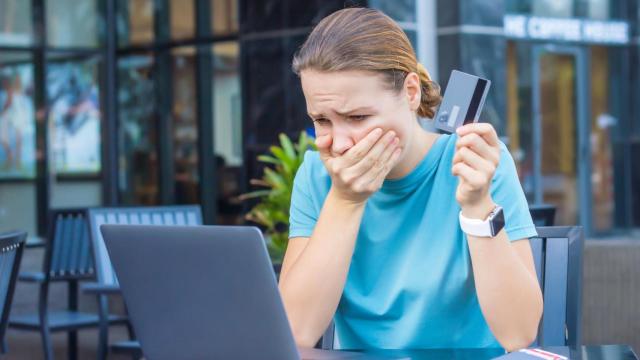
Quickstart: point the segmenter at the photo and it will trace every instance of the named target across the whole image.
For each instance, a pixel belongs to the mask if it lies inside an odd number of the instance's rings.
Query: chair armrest
[[[81,286],[83,293],[87,294],[100,295],[104,295],[121,294],[120,286],[116,285],[106,285],[99,283],[88,283]]]
[[[46,242],[43,238],[37,237],[29,237],[25,243],[25,247],[28,248],[43,248],[46,246]]]
[[[20,272],[18,276],[18,281],[41,283],[45,281],[45,274],[42,272]]]

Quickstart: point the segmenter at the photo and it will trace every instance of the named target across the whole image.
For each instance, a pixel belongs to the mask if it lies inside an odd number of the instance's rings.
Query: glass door
[[[556,224],[561,225],[579,224],[584,226],[585,234],[590,234],[591,226],[591,157],[589,140],[590,134],[590,114],[589,97],[590,81],[587,70],[589,66],[589,55],[585,48],[574,46],[558,46],[550,45],[536,45],[533,50],[532,73],[533,147],[533,179],[534,204],[552,204],[557,207]]]

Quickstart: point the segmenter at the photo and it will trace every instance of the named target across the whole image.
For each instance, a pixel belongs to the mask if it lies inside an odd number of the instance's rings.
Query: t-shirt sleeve
[[[313,203],[310,190],[312,184],[310,184],[311,178],[309,168],[312,162],[311,156],[312,152],[306,151],[303,162],[299,168],[294,179],[293,189],[291,199],[289,220],[290,224],[289,231],[289,238],[298,237],[310,237],[317,221],[318,213]]]
[[[514,161],[505,145],[501,141],[500,145],[501,149],[500,162],[497,168],[492,181],[491,190],[493,201],[497,204],[503,207],[505,219],[505,230],[510,241],[513,241],[538,236],[530,214],[527,200],[518,177]]]

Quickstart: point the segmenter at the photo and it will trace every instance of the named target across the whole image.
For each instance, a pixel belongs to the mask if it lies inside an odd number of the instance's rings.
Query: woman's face
[[[308,114],[314,122],[316,136],[331,135],[333,140],[331,150],[332,156],[340,156],[362,139],[371,131],[379,127],[386,131],[394,129],[400,140],[400,145],[405,149],[410,141],[417,125],[415,113],[420,104],[420,82],[417,74],[411,73],[406,77],[403,90],[398,93],[387,86],[384,82],[382,75],[366,71],[319,72],[312,70],[303,70],[301,74],[302,87],[305,96]]]

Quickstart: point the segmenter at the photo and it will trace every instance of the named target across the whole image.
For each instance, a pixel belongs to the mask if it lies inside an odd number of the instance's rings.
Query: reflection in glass
[[[506,13],[517,13],[549,17],[571,17],[586,18],[604,20],[612,18],[610,10],[612,7],[611,0],[506,0],[505,5]],[[491,3],[500,4],[497,2],[483,2],[488,4]]]
[[[574,55],[543,54],[540,59],[541,83],[540,87],[541,141],[540,149],[533,149],[541,152],[543,199],[544,203],[553,204],[558,206],[557,220],[559,225],[578,224],[577,143],[578,136],[577,131],[576,96],[575,92],[576,74],[576,67]]]
[[[171,37],[174,39],[181,39],[193,37],[195,33],[195,24],[194,1],[175,0],[171,0],[170,7],[171,14],[170,18],[171,24]]]
[[[238,224],[242,222],[242,204],[235,198],[241,193],[240,188],[243,158],[242,147],[242,129],[240,81],[239,66],[239,48],[237,42],[223,42],[213,46],[214,69],[213,76],[214,89],[213,94],[214,126],[214,151],[216,159],[216,171],[218,183],[218,222],[224,224]]]
[[[157,140],[157,118],[155,112],[155,97],[154,88],[153,57],[146,55],[136,55],[118,59],[118,74],[119,132],[118,136],[119,152],[118,164],[119,168],[119,189],[121,202],[125,204],[156,204],[158,200],[158,169]]]
[[[369,7],[380,10],[393,19],[400,22],[416,22],[416,0],[368,0]]]
[[[408,38],[411,44],[414,49],[414,51],[417,51],[418,47],[417,32],[413,30],[407,30],[405,29],[404,31]]]
[[[538,0],[532,2],[532,13],[538,16],[561,17],[572,17],[574,9],[574,0]]]
[[[243,66],[242,70],[245,76],[252,81],[246,81],[245,98],[247,102],[243,107],[248,112],[243,115],[243,131],[248,137],[242,141],[248,147],[258,146],[262,144],[272,144],[278,141],[277,137],[278,129],[282,128],[283,121],[286,117],[285,94],[287,90],[282,82],[286,75],[291,73],[291,69],[285,69],[282,65],[284,61],[290,61],[290,58],[286,57],[284,43],[281,38],[269,38],[243,42],[242,47]],[[247,169],[255,169],[247,164]],[[253,174],[249,174],[251,179]],[[260,175],[256,173],[256,177]]]
[[[640,167],[637,163],[631,166],[631,200],[632,208],[632,227],[640,227]],[[630,157],[637,159],[640,158],[640,140],[634,140],[631,145],[631,153]]]
[[[29,45],[33,42],[32,33],[32,1],[18,0],[0,0],[0,45]]]
[[[73,0],[57,0],[47,2],[46,11],[47,41],[49,45],[54,46],[83,47],[93,47],[98,46],[98,9],[97,0],[85,0],[81,1]]]
[[[49,106],[49,117],[51,145],[53,160],[56,172],[60,174],[95,173],[100,172],[100,98],[98,82],[98,60],[93,58],[85,61],[67,61],[50,63],[48,67],[47,80],[47,91]]]
[[[0,178],[34,178],[36,173],[35,160],[35,117],[33,93],[34,89],[33,76],[33,65],[28,61],[18,61],[14,63],[6,62],[0,62],[0,85]]]
[[[503,66],[496,66],[496,64],[505,64],[506,45],[503,38],[495,36],[471,34],[461,35],[460,58],[462,63],[461,68],[473,74],[485,78],[492,80],[491,89],[505,89],[506,85]],[[491,90],[489,92],[480,117],[481,121],[490,123],[497,129],[499,134],[503,134],[503,119],[505,118],[506,98],[504,92]],[[441,85],[447,84],[444,81],[450,76],[446,73],[446,79],[440,78]]]
[[[228,42],[226,43],[220,43],[213,46],[214,62],[214,104],[213,102],[215,125],[215,153],[223,156],[231,166],[240,166],[242,162],[242,124],[240,102],[240,83],[238,57],[239,51],[237,42]]]
[[[630,174],[631,180],[631,184],[630,188],[632,209],[632,225],[640,229],[640,165],[637,160],[631,164]],[[630,132],[631,136],[630,145],[630,152],[629,157],[632,159],[640,159],[640,121],[632,121],[630,125]],[[635,91],[631,101],[633,106],[632,113],[636,114],[640,114],[640,91]],[[633,51],[633,55],[630,68],[640,68],[640,47],[636,47]],[[639,75],[636,71],[636,75],[632,78],[632,82],[637,84],[639,79]],[[638,7],[638,20],[640,23],[640,7]],[[640,33],[640,29],[636,29],[636,33]]]
[[[459,3],[459,7],[461,22],[465,24],[491,26],[496,26],[503,27],[503,16],[505,12],[504,1],[467,0],[461,0]],[[534,1],[539,2],[539,0]]]
[[[579,17],[586,17],[594,19],[602,20],[606,20],[610,18],[610,9],[612,8],[610,0],[590,0],[584,1],[584,0],[578,2],[577,6],[579,7],[578,14]]]
[[[173,124],[172,128],[173,134],[173,157],[175,173],[175,199],[177,203],[190,204],[199,202],[198,187],[199,180],[198,165],[198,135],[196,105],[195,82],[195,50],[192,46],[187,48],[178,48],[172,51],[173,77],[173,105],[172,114]]]
[[[213,25],[213,33],[216,35],[224,35],[238,32],[238,0],[211,0],[211,17]]]
[[[574,56],[548,54],[542,55],[540,65],[541,79],[531,79],[532,45],[510,42],[507,48],[507,73],[508,121],[509,147],[516,163],[521,182],[529,200],[533,201],[533,157],[535,151],[540,151],[542,156],[542,181],[544,201],[558,206],[557,223],[561,225],[577,224],[579,207],[581,198],[590,194],[578,194],[577,184],[578,168],[584,164],[577,164],[577,118],[575,81],[577,76]],[[592,207],[591,222],[593,230],[600,234],[615,228],[616,212],[616,196],[616,191],[622,191],[615,186],[617,177],[623,176],[620,169],[616,168],[614,160],[616,156],[615,137],[620,131],[619,120],[611,106],[612,73],[610,48],[594,46],[590,48],[590,71],[587,75],[594,86],[590,89],[588,105],[591,115],[591,132],[589,141],[591,168],[590,180],[591,184]],[[533,149],[532,98],[532,81],[540,81],[542,133],[542,143],[539,149]]]
[[[154,41],[154,15],[153,0],[117,0],[117,19],[116,23],[118,36],[118,45],[122,47],[132,44],[142,44]]]
[[[510,41],[507,46],[507,62],[506,66],[507,80],[506,94],[507,98],[507,126],[506,130],[509,150],[515,162],[521,185],[530,204],[534,201],[533,174],[533,147],[532,142],[533,138],[531,98],[531,56],[530,46],[526,44],[518,44]]]
[[[612,86],[610,77],[609,54],[606,47],[593,46],[591,50],[591,69],[590,73],[592,84],[598,84],[591,87],[591,110],[592,118],[591,143],[592,173],[591,180],[592,184],[593,208],[592,220],[593,224],[593,229],[600,232],[610,230],[613,226],[615,210],[613,152],[613,135],[617,131],[618,119],[613,116],[609,108],[609,92]]]
[[[576,63],[573,55],[547,53],[540,56],[540,79],[533,79],[531,75],[532,55],[530,45],[524,44],[509,43],[507,50],[507,91],[508,100],[507,115],[509,141],[508,145],[517,167],[520,181],[530,202],[534,201],[534,157],[536,152],[540,152],[541,162],[541,187],[543,203],[555,205],[557,208],[556,225],[572,225],[578,223],[578,207],[580,203],[578,195],[577,130],[576,94]],[[532,96],[532,84],[535,80],[539,82],[540,95],[541,143],[539,148],[534,148],[533,142],[534,126],[531,115],[533,111],[531,102]]]

